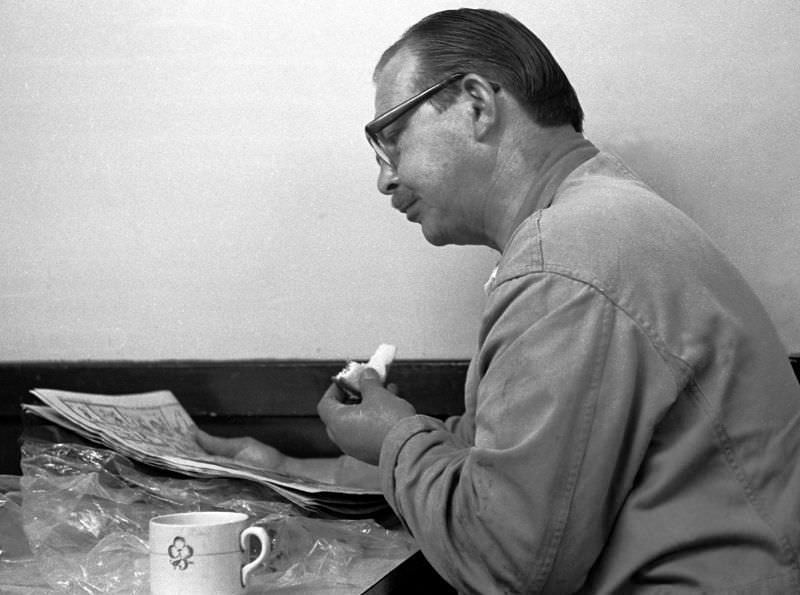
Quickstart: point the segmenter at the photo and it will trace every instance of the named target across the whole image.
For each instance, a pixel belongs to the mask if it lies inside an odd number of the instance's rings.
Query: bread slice
[[[359,387],[359,379],[361,375],[366,368],[372,368],[377,372],[382,382],[385,382],[388,371],[388,368],[394,359],[396,352],[396,346],[389,344],[381,344],[366,363],[362,363],[354,361],[349,361],[345,367],[331,379],[344,392],[349,401],[354,402],[359,402],[361,398]]]

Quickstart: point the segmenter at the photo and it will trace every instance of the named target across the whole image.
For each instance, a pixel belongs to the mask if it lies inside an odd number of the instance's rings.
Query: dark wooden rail
[[[0,363],[0,474],[19,474],[19,439],[23,423],[19,404],[36,400],[28,395],[31,388],[42,387],[105,394],[123,394],[165,389],[171,390],[201,427],[219,435],[252,435],[294,456],[326,456],[338,454],[338,449],[328,438],[316,413],[316,403],[330,383],[330,377],[342,368],[342,361],[241,360],[237,361],[75,362],[42,362]],[[459,412],[462,407],[464,379],[468,362],[437,360],[400,360],[392,365],[389,380],[398,384],[404,397],[409,399],[420,412],[439,417]]]
[[[0,363],[0,474],[19,474],[19,439],[23,425],[20,403],[33,400],[27,393],[31,388],[42,387],[106,394],[120,394],[165,389],[171,390],[201,427],[219,435],[251,435],[295,456],[326,456],[338,454],[338,450],[328,438],[316,414],[316,403],[333,375],[342,367],[342,361],[301,360],[193,361],[172,360],[149,362],[108,361],[104,362],[42,362]],[[404,397],[409,399],[420,412],[442,418],[461,411],[467,362],[462,360],[399,360],[392,367],[389,380],[398,384]],[[789,358],[796,375],[800,381],[800,353]]]

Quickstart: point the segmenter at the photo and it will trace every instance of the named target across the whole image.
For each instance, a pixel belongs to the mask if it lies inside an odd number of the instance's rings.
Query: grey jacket
[[[800,391],[779,338],[761,304],[733,266],[689,218],[655,194],[612,156],[600,152],[575,168],[565,159],[551,167],[549,188],[513,235],[491,280],[477,350],[467,374],[464,415],[442,421],[420,415],[402,420],[384,440],[380,463],[383,492],[432,565],[460,591],[474,593],[800,593]]]

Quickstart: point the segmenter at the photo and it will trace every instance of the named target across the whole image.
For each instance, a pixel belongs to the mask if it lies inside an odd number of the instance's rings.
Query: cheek
[[[401,178],[404,168],[410,184],[421,195],[432,202],[440,202],[436,197],[453,189],[463,177],[460,166],[460,161],[449,146],[437,144],[408,154],[408,157],[401,166]]]
[[[465,187],[473,177],[470,171],[470,151],[462,134],[448,126],[434,124],[423,129],[424,134],[413,129],[407,139],[400,164],[399,178],[412,191],[419,196],[428,207],[445,209],[449,212],[457,212],[461,210],[457,197],[469,189]]]

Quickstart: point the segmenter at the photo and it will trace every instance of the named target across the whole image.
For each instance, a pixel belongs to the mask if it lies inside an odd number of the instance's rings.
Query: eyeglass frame
[[[383,162],[390,167],[396,167],[378,135],[385,128],[413,109],[417,107],[452,83],[466,76],[466,72],[458,72],[451,75],[379,115],[365,126],[365,132],[368,142],[375,152],[379,162]]]

